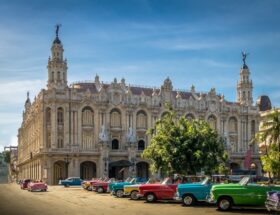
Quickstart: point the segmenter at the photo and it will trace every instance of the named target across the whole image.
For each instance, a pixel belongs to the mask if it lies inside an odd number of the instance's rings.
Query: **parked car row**
[[[48,188],[47,184],[41,181],[36,181],[29,179],[25,179],[19,182],[20,186],[21,189],[25,189],[31,192],[35,191],[39,191],[46,192]]]
[[[114,179],[106,180],[99,179],[92,183],[91,188],[86,190],[96,191],[98,193],[110,193],[118,198],[125,197],[129,197],[133,200],[144,199],[148,202],[152,203],[161,200],[181,201],[184,206],[192,206],[200,202],[216,204],[219,210],[225,211],[230,209],[235,206],[250,207],[265,207],[269,210],[280,211],[280,186],[277,185],[258,184],[254,182],[252,184],[249,176],[244,176],[239,183],[218,183],[217,180],[213,180],[213,178],[207,177],[203,180],[199,182],[180,183],[183,181],[175,181],[170,178],[167,178],[162,181],[151,179],[148,180],[136,177],[130,178],[122,182],[116,182]]]

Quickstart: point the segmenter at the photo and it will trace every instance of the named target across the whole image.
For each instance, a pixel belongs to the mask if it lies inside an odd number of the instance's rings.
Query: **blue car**
[[[80,186],[82,182],[82,181],[83,180],[78,177],[70,177],[64,180],[59,180],[59,184],[62,185],[66,186],[64,187],[75,186]]]
[[[202,202],[206,202],[207,198],[207,196],[209,196],[212,186],[211,179],[209,178],[205,178],[202,182],[198,183],[179,184],[177,188],[177,191],[175,195],[174,199],[182,201],[182,202],[185,206],[189,206],[193,205],[197,202],[199,201]]]

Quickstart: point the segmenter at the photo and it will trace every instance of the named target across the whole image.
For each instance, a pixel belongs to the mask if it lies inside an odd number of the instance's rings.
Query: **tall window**
[[[251,136],[253,137],[255,134],[256,130],[255,126],[255,122],[253,119],[251,122]]]
[[[231,117],[229,120],[229,133],[237,133],[238,130],[237,129],[238,124],[237,123],[237,119],[235,117]]]
[[[57,74],[57,80],[60,81],[61,79],[60,71],[58,71]]]
[[[82,125],[85,125],[92,126],[94,122],[94,115],[93,110],[89,107],[85,107],[82,111]]]
[[[138,150],[144,150],[145,148],[145,141],[143,140],[139,140],[138,143]]]
[[[63,148],[63,137],[59,136],[61,137],[58,137],[58,141],[57,146],[59,148]]]
[[[112,150],[118,150],[119,148],[119,141],[117,139],[113,139],[112,142]]]
[[[210,126],[213,130],[216,130],[217,126],[216,123],[217,125],[216,121],[217,123],[216,117],[212,115],[208,118],[208,122]]]
[[[54,81],[54,70],[52,73],[51,80]]]
[[[143,111],[139,111],[137,114],[136,125],[137,123],[137,128],[141,128],[146,129],[147,127],[147,116],[145,112]]]
[[[120,112],[116,109],[112,110],[110,115],[111,127],[121,127],[121,116]]]
[[[59,107],[61,108],[58,108],[57,113],[57,121],[59,125],[63,125],[64,123],[64,115],[63,108]]]
[[[47,125],[50,125],[51,123],[51,109],[50,108],[46,108],[46,121]]]

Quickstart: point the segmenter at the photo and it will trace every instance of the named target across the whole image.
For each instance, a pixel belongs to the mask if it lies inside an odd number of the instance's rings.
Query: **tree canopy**
[[[211,174],[218,171],[220,164],[223,164],[227,158],[224,149],[224,142],[222,138],[220,138],[216,131],[210,128],[209,124],[207,122],[200,120],[187,120],[184,116],[180,117],[177,116],[176,112],[170,109],[169,113],[157,121],[154,128],[149,129],[148,133],[152,135],[151,143],[144,151],[142,157],[152,160],[152,171],[156,172],[159,170],[164,173],[193,174],[199,173],[203,170],[206,174]]]
[[[275,109],[270,113],[268,114],[261,126],[260,130],[256,135],[255,139],[259,141],[259,142],[263,142],[265,146],[265,150],[263,155],[261,155],[261,160],[263,167],[264,171],[268,172],[270,175],[274,175],[275,177],[280,178],[280,112],[279,112]]]

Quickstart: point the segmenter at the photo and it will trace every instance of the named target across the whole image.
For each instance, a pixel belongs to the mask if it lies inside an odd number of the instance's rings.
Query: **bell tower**
[[[53,42],[51,49],[52,56],[50,58],[49,56],[48,64],[47,69],[48,67],[48,83],[47,85],[48,89],[54,89],[52,88],[59,89],[63,89],[68,86],[67,85],[67,68],[68,70],[67,64],[67,60],[63,58],[63,53],[64,51],[63,46],[59,38],[59,33],[60,25],[56,25],[56,36]]]
[[[253,89],[253,84],[251,79],[250,81],[250,72],[248,67],[246,64],[246,59],[248,55],[248,53],[242,52],[243,62],[243,66],[241,67],[240,74],[240,79],[237,84],[237,102],[243,105],[252,105],[253,101],[252,93]]]

